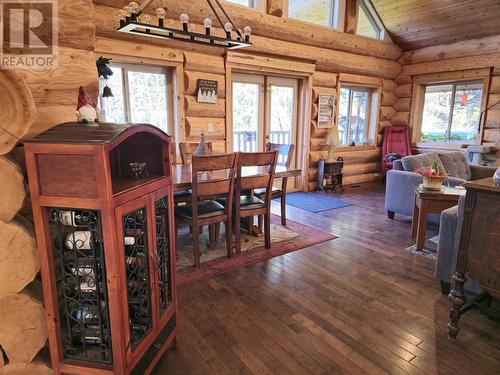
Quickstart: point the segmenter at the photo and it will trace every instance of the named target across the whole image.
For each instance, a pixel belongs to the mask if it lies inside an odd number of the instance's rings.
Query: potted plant
[[[438,191],[441,190],[442,185],[447,176],[445,169],[439,161],[433,161],[431,165],[427,168],[421,168],[416,170],[416,172],[423,176],[423,181],[422,188],[429,190],[434,190]]]

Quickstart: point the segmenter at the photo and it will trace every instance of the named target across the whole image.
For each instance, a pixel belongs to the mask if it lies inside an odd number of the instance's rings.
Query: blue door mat
[[[293,193],[287,194],[286,200],[286,204],[288,205],[314,213],[326,211],[344,207],[352,205],[352,203],[344,201],[340,199],[330,195],[317,193],[307,192],[295,192]]]

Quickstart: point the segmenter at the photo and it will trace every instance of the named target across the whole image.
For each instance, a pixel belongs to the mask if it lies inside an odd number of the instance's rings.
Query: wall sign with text
[[[201,103],[216,103],[217,99],[218,81],[213,80],[198,79],[198,92],[197,101]]]
[[[317,124],[318,128],[332,128],[334,124],[335,100],[335,95],[331,94],[319,94],[318,107],[318,117]]]

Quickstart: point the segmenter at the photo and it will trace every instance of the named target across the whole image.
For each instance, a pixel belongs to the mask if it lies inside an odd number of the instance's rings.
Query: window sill
[[[414,148],[426,149],[430,149],[459,150],[465,147],[462,146],[476,145],[474,144],[476,143],[471,144],[461,143],[434,143],[429,142],[425,143],[417,143],[411,146]]]
[[[371,150],[376,149],[376,146],[374,145],[360,145],[356,146],[341,146],[335,147],[335,152],[343,152],[354,151]]]

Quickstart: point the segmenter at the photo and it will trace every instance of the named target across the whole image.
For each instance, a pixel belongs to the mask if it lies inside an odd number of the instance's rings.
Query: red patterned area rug
[[[232,270],[305,248],[317,244],[338,238],[337,237],[287,219],[287,226],[283,227],[280,223],[280,217],[276,215],[271,215],[271,234],[272,242],[271,249],[265,249],[263,236],[259,238],[242,233],[241,237],[242,247],[242,254],[231,259],[227,257],[224,230],[222,224],[220,238],[214,248],[208,248],[204,245],[208,242],[208,234],[206,229],[200,236],[201,252],[201,266],[197,269],[193,267],[191,236],[187,228],[179,230],[177,245],[177,285],[180,286],[198,281]]]

